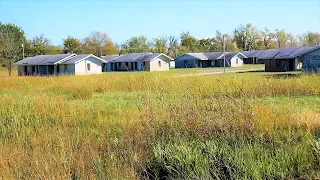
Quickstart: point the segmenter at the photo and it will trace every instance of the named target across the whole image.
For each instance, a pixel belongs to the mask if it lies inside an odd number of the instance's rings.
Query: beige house
[[[130,53],[132,54],[117,56],[105,56],[101,58],[108,61],[108,63],[102,66],[104,67],[103,71],[164,71],[169,70],[169,67],[170,61],[174,60],[172,58],[164,54],[160,53]]]
[[[28,57],[21,60],[15,63],[18,67],[18,76],[29,75],[49,75],[70,74],[74,75],[97,74],[102,74],[102,63],[106,63],[108,62],[98,57],[91,54],[75,55],[77,54],[58,54],[56,55],[40,55],[32,57]]]

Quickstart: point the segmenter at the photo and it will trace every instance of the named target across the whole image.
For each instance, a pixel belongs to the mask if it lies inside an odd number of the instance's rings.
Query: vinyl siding
[[[93,58],[89,57],[75,64],[73,69],[74,70],[74,74],[78,75],[89,74],[102,74],[102,70],[101,61],[97,60]],[[87,69],[87,64],[90,64],[90,70]],[[68,67],[68,73],[69,71],[69,65]]]
[[[165,57],[161,56],[157,58],[156,58],[151,61],[149,61],[145,62],[145,69],[148,71],[165,71],[169,70],[169,59],[168,61]],[[160,67],[159,65],[160,62]]]
[[[194,57],[187,54],[186,54],[184,55],[183,55],[175,59],[175,68],[193,68],[197,67],[197,59]]]

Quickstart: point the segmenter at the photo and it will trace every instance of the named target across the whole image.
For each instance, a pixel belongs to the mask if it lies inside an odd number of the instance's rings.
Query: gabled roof
[[[246,58],[246,56],[240,52],[227,52],[225,56],[225,59],[229,60],[230,59],[231,59],[236,56],[240,55],[244,58]],[[223,55],[218,58],[219,59],[224,59]]]
[[[318,49],[320,49],[320,46],[303,46],[301,47],[290,47],[281,49],[280,53],[279,53],[273,58],[278,59],[292,59],[298,57],[302,55]]]
[[[92,54],[85,54],[81,55],[77,55],[68,59],[64,61],[60,62],[60,64],[75,64],[81,61],[90,57],[98,60],[104,63],[107,63],[107,61]]]
[[[108,62],[129,62],[146,61],[151,61],[157,57],[162,56],[166,57],[169,60],[173,60],[172,58],[164,54],[160,53],[130,53],[130,54],[118,56],[113,57],[109,58]]]
[[[270,49],[265,51],[259,58],[260,59],[293,59],[297,57],[299,57],[310,52],[320,49],[320,46],[302,46],[300,47],[290,47],[279,49]]]
[[[206,56],[202,53],[186,53],[187,55],[195,57],[196,59],[203,60],[208,60],[208,57]]]
[[[242,51],[241,53],[247,57],[248,58],[258,57],[258,58],[267,50],[254,50],[250,51]]]
[[[107,56],[103,56],[99,57],[101,58],[108,61],[108,60],[119,57],[119,55],[105,55]]]
[[[222,52],[204,52],[206,53],[202,53],[209,59],[207,60],[214,60],[218,59],[223,56],[224,53]]]
[[[141,60],[142,61],[151,61],[156,58],[162,56],[169,60],[169,61],[174,60],[172,58],[164,54],[160,53],[151,53],[153,54],[148,54],[144,56]]]
[[[73,54],[58,54],[56,55],[40,55],[32,57],[28,57],[21,60],[15,63],[15,65],[53,65],[62,60],[64,60],[70,58],[77,55]]]
[[[275,56],[281,52],[281,49],[270,49],[266,50],[263,54],[259,56],[259,59],[271,59],[275,57]]]

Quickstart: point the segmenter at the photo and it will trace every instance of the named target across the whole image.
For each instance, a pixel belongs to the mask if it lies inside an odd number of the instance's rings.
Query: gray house
[[[265,62],[262,60],[258,58],[267,50],[254,50],[250,51],[242,51],[241,53],[247,57],[243,59],[243,63],[246,64],[262,64]]]
[[[302,47],[291,47],[279,49],[274,49],[266,50],[260,57],[261,60],[262,58],[265,62],[265,71],[268,72],[276,72],[295,71],[299,70],[308,71],[314,71],[319,69],[320,67],[320,46],[304,46]]]
[[[143,71],[141,70],[150,71],[164,71],[169,70],[169,67],[170,61],[174,60],[172,58],[164,54],[160,53],[132,53],[130,54],[118,56],[104,56],[101,58],[109,62],[103,66],[105,71]]]
[[[246,56],[239,52],[226,52],[225,54],[222,52],[206,52],[204,53],[187,53],[177,57],[175,60],[176,66],[176,68],[193,68],[200,67],[198,68],[213,67],[223,67],[224,65],[224,57],[226,61],[225,63],[226,67],[233,66],[242,66],[243,64],[243,58],[246,58]]]
[[[28,57],[21,60],[15,63],[18,67],[18,75],[22,76],[23,75],[48,75],[69,74],[77,75],[90,74],[102,74],[102,63],[108,63],[104,60],[91,54],[78,55],[74,54],[59,54],[57,55],[40,55],[32,57]]]

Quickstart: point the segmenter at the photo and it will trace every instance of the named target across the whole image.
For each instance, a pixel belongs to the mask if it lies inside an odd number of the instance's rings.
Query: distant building
[[[28,57],[21,60],[15,63],[18,67],[18,75],[22,76],[23,75],[49,75],[70,74],[74,75],[95,74],[102,74],[102,63],[108,63],[104,60],[91,54],[78,55],[74,54],[59,54],[57,55],[40,55],[32,57]]]
[[[291,47],[279,49],[270,49],[265,51],[259,58],[259,59],[263,59],[265,62],[265,71],[268,72],[276,72],[295,71],[299,70],[308,71],[314,71],[318,69],[320,69],[320,46],[303,46],[301,47]]]
[[[253,50],[251,51],[242,51],[241,53],[247,57],[243,59],[243,63],[246,64],[264,64],[264,61],[258,58],[267,50]]]
[[[243,58],[246,58],[246,56],[239,52],[227,52],[226,51],[225,56],[223,52],[207,52],[203,53],[187,53],[182,55],[175,58],[175,67],[178,68],[196,68],[217,67],[223,67],[224,65],[224,58],[225,58],[225,65],[226,67],[235,66],[242,66],[243,64]]]
[[[107,72],[114,71],[144,71],[142,70],[149,71],[164,71],[169,70],[169,64],[173,59],[170,57],[164,54],[160,53],[130,53],[132,54],[117,56],[104,56],[101,58],[109,62],[108,63],[102,66],[104,67],[103,71],[109,71]]]

